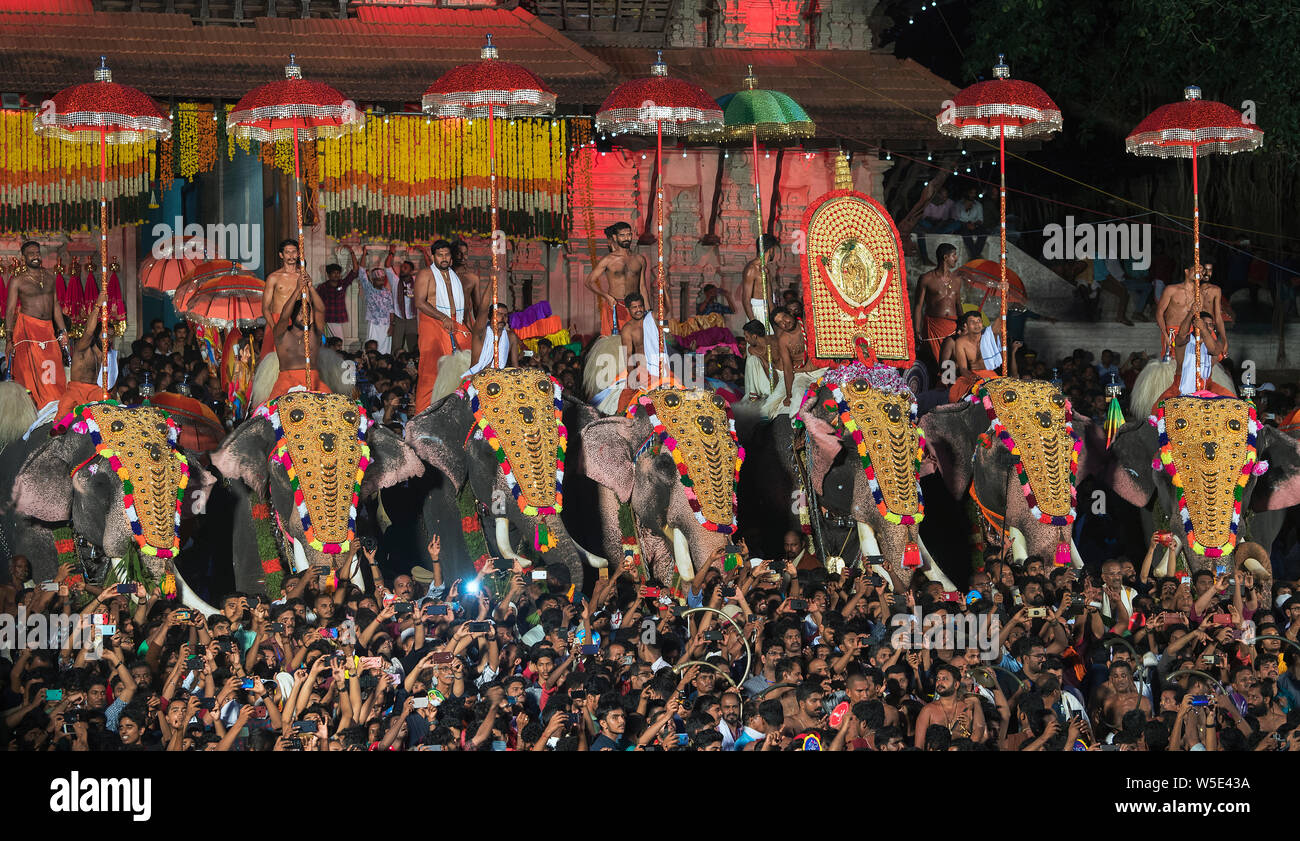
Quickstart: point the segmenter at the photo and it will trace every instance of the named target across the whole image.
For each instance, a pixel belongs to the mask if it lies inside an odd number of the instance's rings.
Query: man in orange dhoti
[[[30,391],[37,410],[60,399],[66,386],[63,358],[65,325],[55,294],[55,280],[49,271],[42,266],[39,242],[29,241],[22,244],[21,253],[27,269],[14,275],[8,290],[5,325],[8,338],[7,356],[12,377]]]
[[[954,272],[957,263],[956,248],[945,242],[936,249],[938,264],[936,268],[922,275],[918,283],[912,309],[915,332],[921,340],[929,345],[935,360],[940,361],[944,340],[957,333],[962,278]]]
[[[414,303],[418,313],[419,364],[415,403],[415,411],[419,413],[430,407],[438,372],[438,364],[442,357],[457,350],[469,350],[473,337],[465,321],[473,315],[467,312],[465,288],[452,267],[452,249],[450,243],[439,239],[432,244],[432,264],[417,273],[414,284]]]
[[[644,275],[646,264],[645,258],[632,252],[633,234],[631,226],[625,222],[618,222],[604,229],[609,242],[610,253],[601,258],[585,281],[585,286],[596,295],[600,306],[601,335],[607,336],[612,334],[631,317],[624,303],[624,298],[631,294],[640,294],[643,300],[647,299]]]
[[[313,359],[317,364],[325,315],[322,308],[312,307],[312,321],[310,325],[305,324],[302,311],[302,292],[311,288],[306,276],[301,275],[298,286],[285,300],[275,327],[275,349],[280,367],[280,371],[267,398],[268,402],[284,395],[292,388],[306,385],[311,392],[330,393],[330,389],[322,381],[318,369],[314,367],[307,374],[303,330],[309,331],[306,341],[312,349]]]

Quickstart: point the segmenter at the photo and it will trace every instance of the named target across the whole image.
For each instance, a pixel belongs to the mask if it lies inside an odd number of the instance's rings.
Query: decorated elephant
[[[260,497],[268,497],[276,543],[288,546],[294,571],[321,564],[339,567],[338,560],[348,556],[356,539],[359,503],[385,488],[422,474],[425,469],[413,450],[394,433],[372,421],[360,405],[344,395],[316,393],[298,389],[260,407],[249,419],[235,429],[212,455],[212,464],[226,479],[240,481]],[[256,573],[255,561],[247,556],[258,548],[249,542],[257,524],[250,521],[252,503],[247,494],[238,488],[231,490],[237,500],[235,553],[236,585],[253,593],[265,588],[265,575],[250,581],[249,576]]]
[[[1253,405],[1233,398],[1185,395],[1158,402],[1149,421],[1132,421],[1121,428],[1112,445],[1114,460],[1107,474],[1111,485],[1124,499],[1144,508],[1155,495],[1175,535],[1182,535],[1180,551],[1192,572],[1213,568],[1234,550],[1241,529],[1242,511],[1249,506],[1260,512],[1290,508],[1300,503],[1300,442],[1274,428],[1258,424]],[[1264,573],[1257,565],[1253,571]]]
[[[425,503],[424,522],[433,533],[466,482],[491,523],[490,538],[500,557],[529,564],[535,559],[566,565],[575,583],[582,583],[586,566],[606,567],[606,559],[584,548],[571,526],[578,527],[572,517],[590,516],[590,508],[572,505],[574,493],[584,478],[573,448],[583,436],[580,430],[597,416],[592,408],[565,396],[559,384],[542,370],[528,368],[487,369],[472,376],[462,387],[408,422],[405,438],[422,460],[435,467],[451,481],[450,489],[434,489]],[[478,517],[471,515],[473,528],[479,526]]]
[[[607,550],[611,556],[621,556],[624,536],[619,516],[621,505],[627,505],[644,561],[653,577],[667,584],[675,571],[686,581],[694,577],[695,563],[705,563],[716,551],[731,542],[736,529],[736,483],[745,456],[736,439],[733,420],[725,399],[709,391],[669,388],[649,390],[629,406],[626,416],[600,419],[585,427],[583,439],[586,474],[602,486],[600,512]]]
[[[1031,555],[1061,564],[1083,565],[1071,535],[1075,515],[1076,485],[1091,474],[1103,471],[1106,461],[1104,442],[1092,421],[1073,412],[1068,399],[1048,382],[993,377],[977,385],[970,400],[939,406],[921,418],[927,458],[934,460],[953,499],[961,500],[969,488],[987,534],[1009,540],[1012,557],[1020,561]]]
[[[181,522],[199,507],[214,479],[192,453],[177,446],[177,426],[163,411],[152,407],[127,407],[108,401],[84,405],[54,425],[45,425],[8,444],[0,455],[0,483],[12,491],[0,496],[0,546],[7,555],[25,554],[32,565],[34,580],[50,579],[61,561],[79,560],[88,577],[99,583],[107,574],[120,581],[133,577],[121,560],[136,552],[149,579],[163,582],[168,573],[175,573],[177,591],[187,605],[206,612],[213,612],[186,584],[175,562],[181,547]]]
[[[921,474],[934,469],[922,461],[924,442],[918,426],[916,402],[911,390],[893,367],[855,364],[833,369],[812,387],[797,417],[806,432],[809,477],[815,493],[824,500],[844,483],[837,475],[834,489],[828,489],[827,480],[838,463],[850,467],[851,496],[847,513],[854,523],[859,551],[862,555],[883,557],[882,571],[899,586],[904,586],[913,571],[923,566],[926,576],[952,591],[955,587],[928,552],[919,532],[925,516],[925,504],[920,483]],[[788,448],[792,458],[796,448]]]

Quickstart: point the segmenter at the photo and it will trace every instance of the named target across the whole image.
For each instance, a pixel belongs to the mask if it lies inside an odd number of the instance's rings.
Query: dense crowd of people
[[[218,603],[220,613],[204,617],[137,584],[100,589],[61,567],[50,587],[31,584],[26,559],[13,557],[1,607],[9,615],[77,613],[103,631],[57,648],[16,650],[0,666],[3,743],[11,750],[247,750],[260,751],[387,750],[749,750],[1300,750],[1300,596],[1291,582],[1261,579],[1239,564],[1261,548],[1246,543],[1222,572],[1159,579],[1150,575],[1159,535],[1139,562],[1118,558],[1082,575],[1031,556],[1022,566],[995,558],[973,574],[969,593],[947,593],[918,575],[899,593],[853,565],[839,573],[796,567],[803,539],[791,532],[784,557],[727,565],[721,552],[700,568],[680,605],[630,561],[599,580],[589,597],[573,585],[564,566],[496,568],[490,561],[471,580],[444,580],[437,538],[428,545],[432,582],[382,571],[367,548],[351,560],[364,568],[364,589],[316,569],[286,577],[281,598],[231,592]]]

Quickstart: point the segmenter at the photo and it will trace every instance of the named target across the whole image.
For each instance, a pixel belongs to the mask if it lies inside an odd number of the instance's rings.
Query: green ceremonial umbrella
[[[765,306],[764,319],[767,330],[771,332],[771,303],[767,280],[765,252],[762,246],[763,221],[759,179],[758,144],[760,139],[766,143],[781,142],[810,137],[815,133],[815,126],[801,106],[785,93],[758,88],[751,64],[744,80],[745,89],[725,98],[723,140],[751,139],[755,210],[760,234],[756,241]],[[769,351],[769,377],[773,373]]]

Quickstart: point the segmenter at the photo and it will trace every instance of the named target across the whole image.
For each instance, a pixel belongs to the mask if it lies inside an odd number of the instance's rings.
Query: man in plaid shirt
[[[316,287],[325,307],[325,320],[327,324],[345,324],[349,321],[346,303],[346,292],[351,283],[356,279],[360,262],[354,250],[352,254],[352,268],[345,277],[339,264],[331,263],[325,267],[327,280]]]

